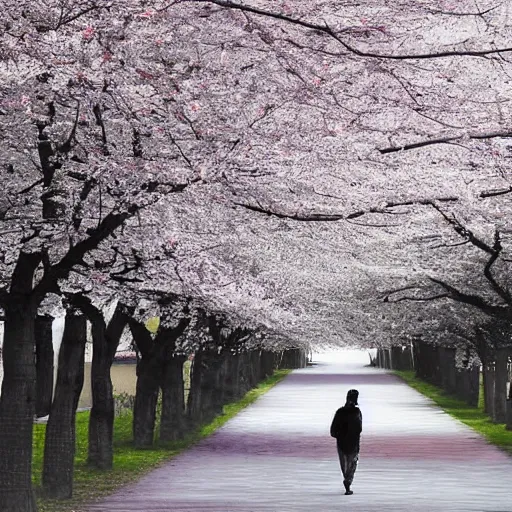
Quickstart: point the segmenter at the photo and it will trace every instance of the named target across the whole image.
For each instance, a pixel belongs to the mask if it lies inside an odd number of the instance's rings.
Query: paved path
[[[319,363],[314,367],[296,371],[254,404],[228,423],[214,435],[143,479],[90,509],[95,512],[121,511],[226,512],[388,512],[420,512],[447,511],[512,512],[512,459],[487,443],[471,430],[442,412],[421,395],[385,371],[367,368],[368,356],[362,352],[347,351],[343,353],[318,355],[314,359]],[[363,412],[363,431],[361,457],[353,486],[354,496],[344,496],[334,442],[329,436],[329,427],[334,413],[350,388],[360,389],[360,405]]]

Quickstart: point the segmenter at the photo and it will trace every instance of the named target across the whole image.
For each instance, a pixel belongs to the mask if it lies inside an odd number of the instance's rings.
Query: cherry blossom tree
[[[223,312],[237,325],[266,331],[265,345],[276,349],[295,344],[369,344],[384,333],[379,304],[386,315],[403,295],[392,293],[385,304],[381,292],[400,289],[413,299],[483,293],[492,308],[502,307],[507,293],[510,178],[508,166],[510,51],[509,5],[496,3],[479,10],[468,0],[452,3],[442,0],[357,3],[310,2],[152,1],[53,0],[49,3],[9,1],[0,14],[0,111],[2,190],[0,195],[2,304],[5,312],[4,377],[0,407],[0,509],[34,511],[30,480],[30,453],[35,371],[33,363],[34,321],[39,304],[48,293],[73,293],[85,283],[99,291],[111,280],[132,294],[172,292],[197,299],[209,311]],[[484,274],[467,272],[483,264]]]
[[[1,13],[2,39],[0,52],[2,135],[2,233],[1,252],[2,302],[5,318],[3,349],[4,376],[0,406],[2,433],[0,437],[0,507],[4,510],[35,510],[30,478],[32,421],[34,410],[34,320],[39,304],[49,292],[58,293],[71,272],[86,272],[94,279],[95,267],[103,261],[94,254],[116,253],[115,245],[110,245],[111,238],[122,228],[128,231],[142,211],[166,194],[179,192],[198,179],[194,172],[172,159],[165,146],[154,143],[163,133],[144,119],[153,92],[147,85],[151,73],[138,67],[142,55],[146,54],[151,64],[157,42],[143,37],[141,27],[149,23],[143,3],[134,2],[129,6],[114,2],[55,2],[49,4],[36,2],[10,2]],[[131,29],[134,37],[125,37],[124,31]],[[160,96],[155,101],[165,104],[165,99]]]

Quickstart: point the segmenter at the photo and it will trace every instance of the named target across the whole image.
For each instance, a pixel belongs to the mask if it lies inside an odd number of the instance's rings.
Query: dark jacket
[[[359,450],[360,440],[360,436],[362,429],[362,415],[360,409],[353,404],[347,404],[337,410],[330,428],[330,435],[337,439],[338,449],[345,453],[353,453]]]

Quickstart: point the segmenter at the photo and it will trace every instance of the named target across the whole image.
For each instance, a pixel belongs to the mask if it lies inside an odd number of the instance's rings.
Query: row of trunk
[[[157,397],[162,390],[162,411],[160,421],[160,440],[171,441],[182,438],[189,430],[221,413],[224,404],[238,399],[279,367],[298,368],[306,365],[306,355],[303,350],[293,349],[278,353],[262,350],[240,353],[228,350],[196,352],[192,366],[190,391],[186,402],[182,368],[187,357],[174,354],[175,341],[189,325],[186,319],[173,329],[164,329],[154,338],[147,335],[143,339],[135,333],[129,314],[118,306],[108,324],[100,312],[86,299],[77,298],[67,315],[59,354],[57,378],[54,384],[54,359],[51,317],[37,317],[33,324],[27,321],[29,307],[22,304],[18,310],[23,310],[18,324],[5,323],[7,337],[13,328],[18,339],[20,332],[25,335],[27,346],[34,340],[33,350],[25,350],[26,364],[15,367],[28,370],[33,369],[34,374],[18,376],[29,385],[33,381],[33,394],[26,392],[31,401],[21,402],[15,397],[10,397],[11,367],[6,367],[1,403],[4,422],[2,441],[4,446],[9,446],[9,432],[16,436],[11,445],[16,443],[20,435],[26,438],[25,446],[31,446],[31,429],[23,433],[14,421],[10,430],[5,418],[18,416],[7,409],[11,406],[19,409],[24,402],[36,417],[49,415],[46,431],[42,480],[45,493],[52,498],[68,498],[72,496],[75,446],[75,417],[84,378],[84,355],[86,339],[86,320],[92,322],[93,356],[91,371],[92,393],[93,404],[90,415],[88,463],[99,469],[111,469],[113,461],[113,438],[114,400],[110,371],[121,334],[126,325],[130,326],[141,355],[137,369],[137,385],[133,425],[134,441],[137,446],[147,446],[153,443]],[[1,450],[5,455],[0,461],[2,510],[35,510],[35,502],[30,484],[30,466],[20,468],[29,458],[8,459],[11,450]],[[5,343],[4,355],[7,361],[12,359],[9,351],[14,345]],[[28,491],[21,497],[20,493],[22,488]],[[8,494],[16,488],[16,495]],[[17,346],[23,348],[21,341]]]
[[[239,399],[262,380],[271,375],[277,367],[301,367],[306,365],[305,351],[295,349],[278,353],[262,350],[240,353],[209,351],[197,352],[193,358],[188,399],[185,403],[183,368],[187,356],[174,354],[174,343],[188,325],[185,320],[175,328],[162,331],[154,340],[146,329],[140,330],[141,325],[130,325],[142,356],[137,364],[137,387],[134,408],[133,433],[135,445],[139,447],[151,446],[154,439],[158,394],[162,390],[162,403],[160,423],[160,440],[166,442],[182,439],[189,431],[221,414],[225,404]],[[52,402],[53,374],[53,346],[51,332],[51,317],[38,318],[36,353],[37,384],[36,409],[39,416],[50,414],[46,432],[43,474],[43,489],[48,496],[56,498],[70,498],[73,490],[73,467],[75,444],[75,414],[83,384],[84,352],[86,337],[86,321],[84,316],[71,312],[67,315],[59,357],[59,365],[55,389]],[[93,360],[91,372],[93,406],[90,414],[88,463],[100,469],[109,469],[113,462],[113,426],[114,414],[113,393],[110,370],[121,333],[128,320],[117,309],[108,325],[96,317],[97,311],[91,310],[88,316],[92,321],[93,344]]]
[[[505,423],[507,429],[512,430],[512,397],[510,387],[512,372],[508,348],[497,349],[492,356],[488,356],[488,361],[481,365],[476,362],[468,364],[469,357],[460,366],[456,364],[457,349],[453,347],[436,346],[415,340],[412,347],[393,347],[386,349],[378,349],[374,364],[382,368],[397,370],[415,370],[418,377],[441,388],[447,393],[460,399],[474,407],[478,406],[480,386],[480,375],[483,380],[483,390],[484,410],[492,419],[496,423]]]
[[[476,364],[465,368],[456,367],[456,349],[451,347],[443,347],[416,341],[412,345],[404,347],[397,346],[386,349],[377,349],[376,365],[383,368],[395,370],[415,370],[416,376],[443,389],[449,394],[453,395],[473,406],[478,406],[479,388],[479,368]]]
[[[486,361],[482,364],[483,387],[484,395],[484,411],[497,423],[505,423],[508,430],[512,430],[512,398],[510,384],[512,380],[512,370],[509,356],[510,352],[509,348],[496,349],[492,357],[488,356]]]
[[[160,425],[160,440],[165,442],[183,438],[186,432],[194,429],[199,425],[207,423],[223,412],[224,405],[240,399],[260,382],[272,375],[276,368],[296,368],[306,366],[305,351],[297,349],[291,349],[280,353],[264,350],[254,350],[246,352],[236,353],[229,350],[209,350],[196,352],[193,357],[190,373],[190,389],[185,403],[184,396],[183,379],[180,378],[185,360],[184,356],[173,356],[167,359],[163,373],[169,377],[162,379],[162,413]],[[134,426],[134,438],[136,446],[149,446],[153,440],[154,406],[151,405],[149,421],[144,421],[135,411],[134,425],[145,423],[151,427],[143,434]]]
[[[413,350],[415,362],[416,376],[441,388],[447,393],[456,397],[464,401],[469,405],[475,407],[478,405],[479,395],[479,367],[478,363],[468,364],[468,361],[463,361],[459,367],[456,363],[456,355],[457,349],[454,347],[446,347],[438,346],[416,341],[413,346]]]
[[[414,366],[412,355],[411,347],[396,346],[389,348],[381,348],[377,349],[376,358],[371,362],[381,368],[397,370],[412,370]]]

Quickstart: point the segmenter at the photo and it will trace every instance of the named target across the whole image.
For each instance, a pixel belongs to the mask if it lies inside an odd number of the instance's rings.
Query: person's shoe
[[[353,491],[349,489],[347,491],[346,489],[345,495],[353,495]]]

